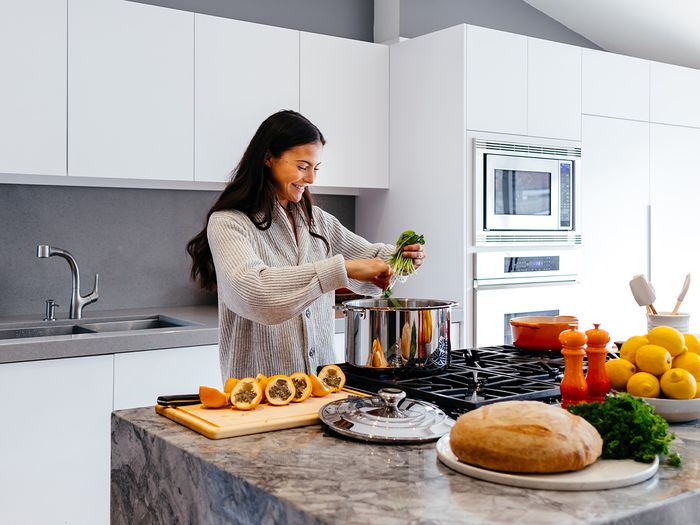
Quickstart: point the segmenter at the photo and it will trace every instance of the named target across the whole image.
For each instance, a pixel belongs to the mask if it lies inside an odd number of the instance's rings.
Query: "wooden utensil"
[[[681,304],[688,290],[690,283],[691,276],[689,272],[686,277],[681,291],[678,297],[674,309],[671,311],[672,315],[677,315]]]
[[[653,287],[642,274],[635,275],[629,283],[631,290],[636,301],[641,306],[647,306],[647,311],[655,315],[659,314],[658,313],[652,304],[656,298],[655,291]]]

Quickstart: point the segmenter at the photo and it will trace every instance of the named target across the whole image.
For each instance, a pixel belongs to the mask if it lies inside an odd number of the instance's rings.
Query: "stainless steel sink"
[[[95,333],[97,332],[92,329],[77,325],[57,326],[39,326],[15,328],[6,328],[0,329],[0,340],[6,339],[41,337]]]
[[[191,326],[192,323],[162,316],[154,316],[154,317],[118,320],[109,320],[87,323],[83,322],[80,326],[87,329],[97,332],[111,332],[122,331],[143,330],[187,326]]]
[[[117,332],[128,332],[179,327],[183,328],[200,326],[198,323],[183,320],[161,315],[151,316],[126,316],[76,320],[68,320],[37,323],[19,323],[15,326],[0,326],[0,340],[5,339],[44,337],[102,333]]]

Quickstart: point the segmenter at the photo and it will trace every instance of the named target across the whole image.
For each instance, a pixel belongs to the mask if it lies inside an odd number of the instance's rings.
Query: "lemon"
[[[653,344],[647,344],[639,348],[636,353],[636,359],[635,364],[640,371],[647,372],[659,376],[671,368],[672,360],[671,355],[666,348]]]
[[[635,363],[635,358],[636,352],[638,348],[649,343],[646,335],[635,335],[627,339],[623,344],[620,349],[620,357],[632,363]]]
[[[685,340],[683,336],[679,331],[672,327],[666,326],[657,326],[648,332],[647,337],[650,344],[658,345],[666,349],[672,356],[676,356],[682,352],[685,345]]]
[[[686,370],[678,368],[672,368],[664,373],[660,381],[661,388],[665,396],[672,399],[692,399],[696,395],[697,387],[697,382],[691,373]]]
[[[660,392],[660,387],[659,380],[652,374],[645,372],[638,372],[631,376],[626,386],[628,393],[635,396],[655,398],[659,396]]]
[[[700,355],[692,352],[685,352],[673,358],[672,368],[678,368],[686,370],[692,374],[696,381],[700,381]]]
[[[617,390],[625,390],[627,383],[631,376],[636,373],[636,366],[631,362],[625,359],[622,358],[618,359],[611,359],[605,363],[605,370],[611,382],[611,387]]]
[[[685,342],[685,344],[688,349],[688,351],[696,354],[700,354],[700,340],[693,334],[687,333],[683,335]]]

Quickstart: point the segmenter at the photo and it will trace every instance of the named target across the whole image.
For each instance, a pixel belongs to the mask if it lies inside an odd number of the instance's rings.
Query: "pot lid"
[[[346,436],[366,441],[385,443],[416,443],[434,441],[449,432],[455,421],[447,416],[444,412],[430,403],[406,398],[405,392],[395,388],[386,388],[379,391],[377,396],[361,397],[353,396],[326,404],[320,411],[320,419],[332,430]]]

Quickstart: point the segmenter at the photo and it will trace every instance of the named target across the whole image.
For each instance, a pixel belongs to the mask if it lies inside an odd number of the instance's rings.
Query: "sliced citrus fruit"
[[[229,396],[224,392],[222,392],[215,388],[206,386],[199,386],[199,397],[202,404],[207,408],[221,408],[227,406],[229,403]]]
[[[312,387],[311,380],[308,375],[302,372],[296,372],[290,376],[295,388],[295,394],[292,400],[294,402],[301,402],[307,399],[312,394]]]
[[[318,375],[319,380],[325,384],[333,392],[338,392],[343,388],[346,379],[342,370],[337,365],[331,364],[323,367]]]
[[[226,381],[224,385],[224,392],[228,393],[230,394],[235,386],[239,381],[238,379],[230,377]]]
[[[318,397],[323,397],[331,393],[332,391],[326,384],[319,380],[319,378],[313,373],[309,375],[312,387],[312,392],[313,396]]]
[[[289,376],[281,375],[275,375],[269,378],[265,391],[265,395],[268,402],[273,405],[284,405],[289,404],[295,395],[295,387]]]
[[[237,382],[231,394],[231,403],[235,408],[243,410],[250,410],[256,408],[262,399],[263,393],[262,389],[259,383],[253,378],[248,377]]]

